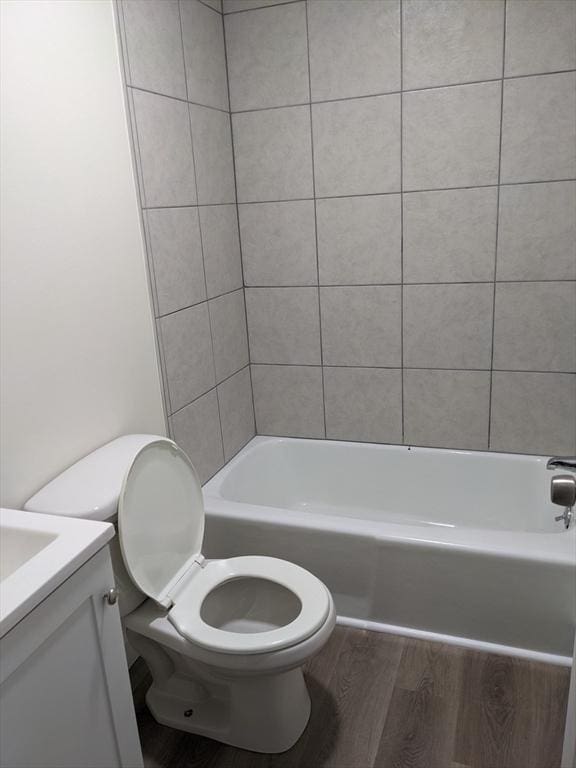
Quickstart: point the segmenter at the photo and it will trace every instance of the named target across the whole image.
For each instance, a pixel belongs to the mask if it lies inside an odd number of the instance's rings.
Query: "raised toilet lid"
[[[160,439],[145,446],[137,453],[125,478],[119,499],[118,514],[119,535],[122,553],[129,574],[141,591],[165,607],[170,607],[169,591],[200,556],[203,539],[205,515],[200,481],[192,464],[184,452],[172,440]]]

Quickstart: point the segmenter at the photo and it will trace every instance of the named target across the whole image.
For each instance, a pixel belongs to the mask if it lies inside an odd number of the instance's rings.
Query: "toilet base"
[[[297,668],[285,672],[251,678],[237,677],[219,681],[213,688],[204,681],[200,684],[176,673],[159,683],[155,681],[147,693],[146,702],[154,718],[163,725],[214,739],[247,750],[264,753],[281,753],[293,746],[304,731],[310,716],[311,702],[301,668]]]
[[[335,626],[335,608],[330,599],[330,612],[323,626],[314,634],[298,644],[268,654],[238,655],[216,653],[193,645],[176,631],[163,610],[148,601],[125,619],[126,634],[131,645],[145,660],[152,676],[153,683],[147,695],[147,704],[154,718],[163,725],[204,736],[247,750],[263,753],[281,753],[291,748],[301,736],[310,718],[311,702],[302,670],[305,663],[326,644]]]

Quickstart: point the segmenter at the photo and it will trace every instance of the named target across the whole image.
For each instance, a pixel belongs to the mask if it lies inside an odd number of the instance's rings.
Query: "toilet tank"
[[[128,435],[116,439],[84,457],[55,478],[28,500],[23,508],[27,511],[103,521],[114,524],[117,532],[117,516],[119,499],[124,479],[136,455],[144,446],[163,438],[155,435]],[[119,595],[119,606],[122,617],[131,612],[147,598],[133,583],[128,574],[122,556],[117,534],[109,544],[116,585]]]

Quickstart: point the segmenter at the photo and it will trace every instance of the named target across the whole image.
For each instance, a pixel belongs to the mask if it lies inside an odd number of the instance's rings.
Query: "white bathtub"
[[[283,438],[256,437],[204,487],[207,515],[205,553],[209,558],[248,554],[264,554],[288,559],[310,570],[325,582],[334,596],[340,623],[419,636],[569,665],[573,644],[576,607],[576,526],[567,531],[553,517],[563,511],[549,501],[550,482],[555,472],[545,469],[546,458],[514,455]]]

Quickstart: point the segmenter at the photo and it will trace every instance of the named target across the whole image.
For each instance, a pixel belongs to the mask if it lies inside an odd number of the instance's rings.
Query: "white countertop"
[[[0,637],[4,635],[108,542],[114,535],[114,526],[107,523],[0,508]]]

